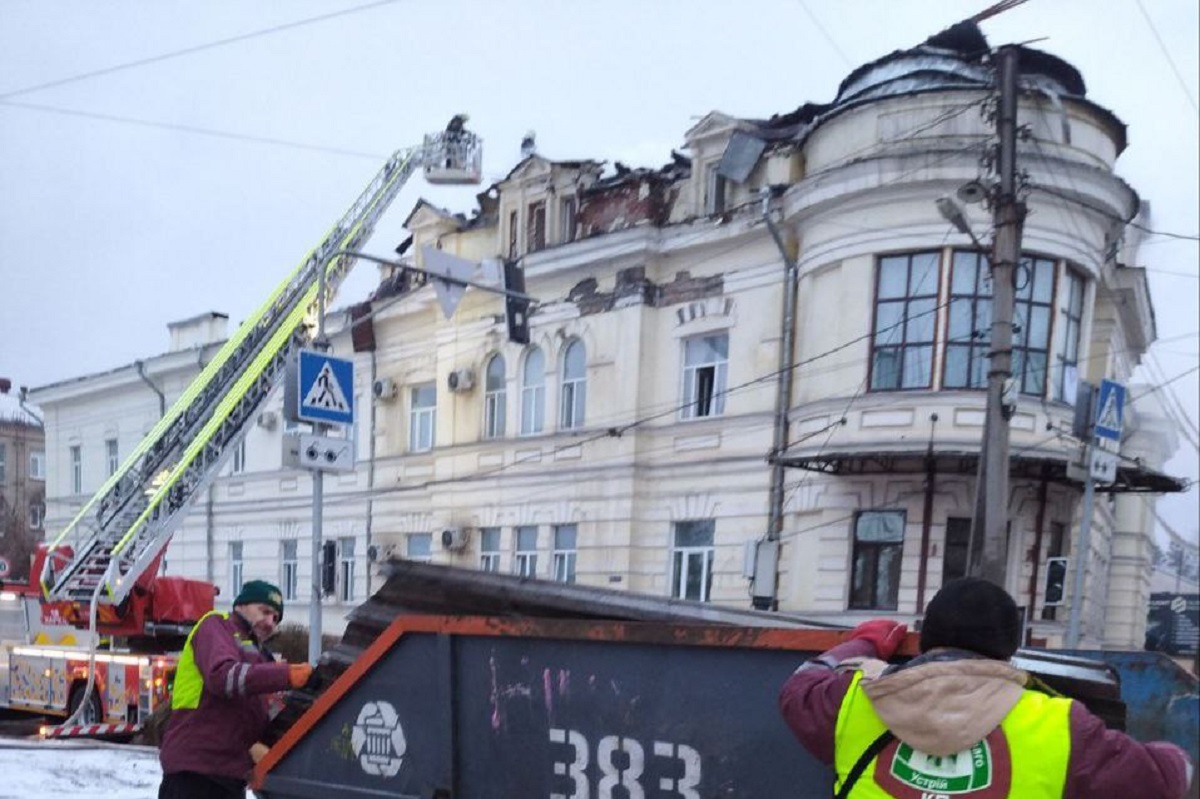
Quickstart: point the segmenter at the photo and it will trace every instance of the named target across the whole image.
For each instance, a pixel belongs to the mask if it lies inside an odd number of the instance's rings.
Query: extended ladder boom
[[[40,579],[44,593],[53,600],[121,602],[148,567],[156,561],[185,514],[188,503],[213,480],[251,419],[274,387],[288,363],[311,337],[321,269],[325,269],[327,299],[331,299],[354,261],[340,252],[357,248],[370,237],[376,223],[417,168],[424,167],[427,181],[438,183],[479,183],[482,144],[458,122],[443,132],[426,137],[421,147],[395,153],[333,228],[238,329],[157,424],[50,545],[58,546],[72,533],[87,540],[75,546],[76,557],[56,574],[51,572],[52,559],[48,557]]]

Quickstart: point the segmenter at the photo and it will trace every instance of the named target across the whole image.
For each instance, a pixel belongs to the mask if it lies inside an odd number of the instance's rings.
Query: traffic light
[[[1063,605],[1065,600],[1065,584],[1068,567],[1068,559],[1064,557],[1052,557],[1047,559],[1047,569],[1044,596],[1044,605],[1050,607]]]
[[[322,545],[321,580],[321,584],[323,595],[328,596],[335,594],[336,586],[337,546],[335,541],[325,541]]]
[[[527,345],[530,341],[528,318],[529,300],[505,296],[505,314],[508,338],[512,342]],[[514,261],[505,261],[503,265],[504,287],[507,291],[512,291],[524,294],[525,290],[525,282],[523,270]]]

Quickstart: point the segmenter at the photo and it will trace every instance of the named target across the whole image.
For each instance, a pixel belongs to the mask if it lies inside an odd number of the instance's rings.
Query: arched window
[[[531,347],[525,357],[522,373],[520,431],[523,436],[541,433],[544,427],[545,381],[545,358],[543,353],[538,347]]]
[[[484,437],[489,439],[503,437],[505,433],[506,401],[505,374],[506,370],[505,361],[502,355],[496,353],[488,362],[485,370],[484,421]]]
[[[582,341],[575,339],[568,343],[562,354],[560,405],[560,429],[572,429],[582,427],[584,423],[586,403],[586,351]]]

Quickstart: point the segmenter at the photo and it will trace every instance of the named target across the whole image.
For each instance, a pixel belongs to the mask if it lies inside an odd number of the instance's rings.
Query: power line
[[[796,0],[810,20],[834,51],[840,56],[847,68],[851,70],[856,66],[832,37],[813,13],[804,0]]]
[[[189,47],[41,83],[15,90],[0,93],[0,101],[9,98],[149,65],[285,31],[354,14],[395,3],[401,0],[377,0],[366,4],[290,22]]]
[[[1199,111],[1196,100],[1159,33],[1153,21],[1141,0],[1136,0],[1137,5],[1157,43],[1159,49],[1167,61],[1194,112]]]
[[[167,130],[230,140],[284,147],[293,149],[367,159],[377,162],[386,158],[386,155],[320,145],[309,144],[270,137],[257,136],[189,125],[154,121],[116,115],[70,109],[47,105],[4,100],[0,97],[0,106],[30,110],[103,121],[134,125],[149,128]]]

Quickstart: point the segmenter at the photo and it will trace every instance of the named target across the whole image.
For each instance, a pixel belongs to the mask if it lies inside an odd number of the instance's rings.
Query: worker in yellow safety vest
[[[1121,732],[1106,729],[1102,721],[1077,702],[1032,685],[1028,675],[1009,663],[1020,642],[1021,614],[1012,598],[1000,587],[980,579],[966,578],[946,583],[928,605],[921,629],[919,656],[902,665],[887,665],[908,632],[904,624],[880,618],[857,625],[847,640],[801,666],[785,683],[780,698],[781,713],[799,740],[816,758],[834,767],[837,799],[1175,799],[1184,795],[1192,777],[1192,763],[1182,749],[1168,742],[1141,743]]]
[[[247,581],[234,601],[232,613],[211,612],[202,617],[190,633],[179,660],[172,690],[172,711],[159,752],[163,775],[158,799],[244,799],[246,782],[253,765],[250,748],[261,739],[269,722],[268,701],[277,691],[304,686],[313,672],[311,665],[280,662],[264,647],[283,617],[282,595],[277,587],[262,580]]]

